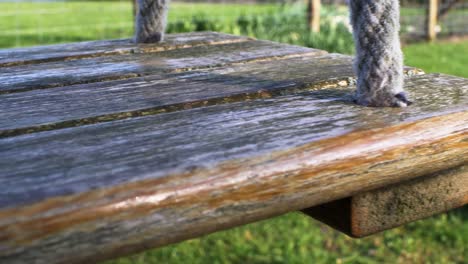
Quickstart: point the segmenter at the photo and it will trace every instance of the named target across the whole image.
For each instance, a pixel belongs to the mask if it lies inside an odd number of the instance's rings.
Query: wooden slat
[[[346,81],[349,76],[353,76],[350,56],[332,55],[312,59],[308,57],[283,60],[276,63],[264,62],[238,65],[218,69],[170,75],[154,75],[134,79],[57,88],[53,89],[1,95],[0,111],[4,118],[0,119],[0,130],[29,130],[36,126],[73,120],[77,123],[84,122],[83,119],[112,114],[126,112],[137,111],[151,113],[151,109],[158,111],[169,109],[171,105],[178,105],[178,109],[188,108],[194,102],[206,102],[211,100],[215,103],[222,102],[238,95],[240,100],[253,96],[265,96],[269,91],[306,88],[307,85],[320,84],[331,82],[336,84],[340,81]],[[0,134],[6,134],[10,131],[2,131]],[[313,67],[314,71],[309,70]]]
[[[139,53],[123,55],[105,56],[77,60],[53,62],[0,68],[0,93],[7,93],[62,86],[75,84],[124,79],[151,74],[160,75],[169,72],[192,70],[199,68],[216,67],[234,63],[240,63],[258,60],[274,59],[280,57],[308,55],[322,55],[328,53],[324,51],[295,46],[281,44],[268,41],[245,41],[219,45],[198,46],[182,49],[175,49],[153,53]]]
[[[346,197],[362,192],[468,163],[468,134],[467,79],[438,75],[422,75],[407,79],[407,89],[416,103],[410,107],[402,109],[384,108],[380,109],[361,107],[349,102],[349,88],[335,88],[273,98],[233,103],[131,119],[0,139],[0,184],[3,190],[0,199],[0,260],[21,263],[39,260],[43,263],[93,261],[140,251],[148,247],[159,246],[230,227]]]
[[[345,86],[353,82],[352,59],[348,56],[333,54],[316,57],[314,52],[306,56],[284,59],[276,62],[264,61],[235,65],[227,67],[178,74],[160,75],[156,74],[149,76],[125,80],[70,86],[51,89],[0,95],[0,110],[4,118],[0,119],[0,137],[8,136],[120,119],[209,105],[288,93],[293,93],[336,86]],[[417,74],[420,70],[408,68],[407,74]]]
[[[403,109],[373,109],[358,107],[353,104],[349,104],[351,89],[344,88],[313,91],[304,96],[288,96],[268,99],[234,103],[157,115],[117,122],[87,126],[77,129],[68,129],[46,133],[38,133],[27,136],[8,138],[1,141],[2,151],[0,168],[10,169],[1,173],[5,176],[0,183],[7,190],[14,190],[8,186],[22,186],[18,193],[24,196],[29,193],[22,181],[29,182],[32,175],[47,175],[54,168],[61,170],[66,162],[62,161],[35,168],[32,172],[21,168],[30,168],[32,162],[26,157],[36,157],[33,153],[47,154],[42,159],[47,163],[50,158],[55,159],[56,152],[60,150],[59,158],[82,156],[87,163],[94,161],[96,156],[88,160],[84,154],[74,152],[89,151],[81,149],[80,137],[90,137],[86,141],[94,142],[93,138],[101,137],[109,143],[87,143],[91,146],[112,146],[115,137],[121,139],[125,135],[124,146],[131,154],[133,140],[138,140],[138,135],[132,132],[134,129],[149,133],[154,132],[152,146],[157,146],[157,150],[151,148],[149,153],[143,156],[154,156],[153,152],[172,153],[171,149],[175,146],[192,145],[195,136],[201,145],[212,142],[219,144],[219,151],[226,149],[222,140],[238,144],[239,149],[235,148],[236,154],[255,155],[262,149],[254,148],[252,153],[243,150],[241,141],[235,140],[236,136],[247,140],[245,148],[255,142],[266,147],[264,151],[270,151],[285,148],[283,144],[273,144],[277,141],[295,145],[304,144],[316,138],[335,136],[356,129],[386,126],[390,124],[424,118],[431,115],[440,115],[451,109],[467,109],[468,80],[444,75],[429,74],[414,77],[406,81],[411,96],[418,99],[414,106]],[[188,167],[195,165],[189,155],[198,155],[194,152],[182,149],[181,155],[171,153],[171,162],[156,159],[153,163],[162,175],[166,174],[165,169],[173,168],[177,164]],[[98,165],[91,170],[93,177],[102,173],[107,174],[109,169]],[[46,185],[31,184],[31,188],[48,189],[53,183],[48,179],[44,179]],[[204,148],[197,147],[196,151],[202,156],[206,156],[207,161],[212,160]],[[61,142],[70,140],[69,144],[75,144],[76,148],[62,147]],[[21,202],[21,197],[15,198],[7,194],[3,199]],[[113,157],[112,167],[117,168],[119,157]],[[268,130],[275,134],[277,128],[281,134],[268,138]],[[7,177],[7,175],[20,175],[17,182]],[[207,127],[220,126],[218,130],[211,130],[206,134]],[[128,177],[123,175],[121,179],[113,177],[117,182]],[[218,89],[223,90],[223,84],[218,82]],[[139,145],[147,143],[135,143],[137,154]],[[243,131],[252,124],[252,131]],[[122,151],[115,151],[116,156],[122,155]],[[58,145],[46,145],[57,141]],[[428,90],[432,90],[431,94],[424,94]],[[102,155],[108,150],[104,147]],[[232,138],[225,136],[233,133]],[[234,157],[224,156],[227,160]],[[92,151],[98,155],[97,149]],[[141,163],[147,162],[146,157]],[[17,164],[13,167],[7,164]],[[262,140],[274,140],[264,142]]]
[[[183,48],[196,46],[221,44],[245,41],[249,40],[249,38],[219,33],[213,32],[193,32],[195,33],[169,34],[166,37],[165,42],[154,44],[135,44],[132,40],[128,39],[95,41],[73,43],[45,46],[39,46],[28,48],[21,48],[0,50],[0,67],[55,61],[60,61],[84,58],[122,54],[154,52],[179,48]]]
[[[360,193],[354,196],[309,208],[301,211],[353,237],[363,237],[437,214],[468,204],[468,165],[465,165],[418,178],[367,192]]]

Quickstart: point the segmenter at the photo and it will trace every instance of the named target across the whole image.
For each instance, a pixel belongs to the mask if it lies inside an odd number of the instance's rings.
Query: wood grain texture
[[[328,202],[466,164],[468,160],[468,79],[435,74],[410,76],[405,87],[416,104],[404,109],[362,107],[352,103],[353,79],[350,57],[336,54],[322,54],[300,48],[261,42],[213,33],[195,33],[170,36],[166,44],[139,46],[121,40],[24,49],[0,52],[0,66],[9,82],[8,86],[18,90],[0,95],[0,187],[0,263],[87,263],[138,252],[151,247],[160,246],[250,222]],[[56,71],[61,64],[67,65],[65,69],[84,69],[70,83]],[[86,72],[92,63],[99,64],[103,72],[95,75]],[[123,79],[108,81],[115,68]],[[118,67],[136,58],[138,66]],[[55,72],[48,80],[41,66]],[[41,83],[48,89],[37,89],[26,84]],[[144,76],[126,79],[126,74],[139,74]],[[407,69],[409,75],[417,74],[419,70]],[[13,73],[23,77],[24,81],[12,78]],[[231,54],[220,59],[222,52]],[[81,81],[90,83],[66,85]],[[36,76],[27,77],[27,71]]]
[[[110,176],[105,181],[106,187],[94,185],[104,179],[96,168],[92,168],[93,175],[89,174],[90,164],[79,156],[74,145],[68,145],[69,150],[62,152],[51,144],[42,143],[41,152],[49,152],[55,163],[62,164],[58,173],[41,176],[41,171],[36,171],[29,184],[38,183],[42,188],[21,191],[33,197],[35,204],[19,206],[18,203],[32,197],[11,201],[18,196],[12,191],[2,196],[2,207],[6,201],[17,206],[0,210],[0,261],[11,263],[22,263],[35,261],[39,263],[65,263],[95,261],[136,252],[150,247],[161,246],[215,231],[342,198],[360,192],[467,163],[468,152],[467,111],[383,128],[342,134],[331,138],[316,133],[321,140],[276,152],[270,152],[254,157],[246,157],[210,165],[202,162],[204,158],[211,160],[220,160],[220,156],[235,156],[231,152],[247,152],[248,148],[237,143],[228,148],[226,144],[210,137],[211,141],[203,141],[210,147],[222,146],[224,150],[210,154],[206,148],[202,156],[193,156],[196,149],[186,145],[175,145],[173,152],[164,154],[170,160],[176,149],[187,147],[184,152],[192,152],[187,159],[198,160],[194,165],[165,176],[158,175],[159,169],[155,155],[149,156],[148,150],[155,151],[154,138],[149,136],[154,130],[143,132],[148,136],[136,153],[119,147],[120,160],[112,160],[112,168],[106,160],[117,154],[103,143],[105,135],[99,134],[93,138],[76,135],[69,143],[78,142],[82,149],[88,147],[85,159],[94,158],[94,163],[102,168],[101,172]],[[76,191],[76,195],[60,196],[39,202],[43,196],[52,190],[62,192],[64,187],[67,192]],[[114,138],[114,143],[135,147],[134,142],[126,142],[125,134]],[[63,138],[56,135],[47,139],[63,144]],[[22,151],[22,155],[40,156],[46,154],[35,152],[29,153]],[[250,146],[261,150],[263,141]],[[21,180],[12,176],[9,181],[18,184]],[[216,127],[206,127],[203,133],[207,134]],[[132,139],[141,138],[133,131]],[[130,176],[125,179],[120,178],[127,172]],[[284,140],[278,144],[290,144]],[[197,140],[194,133],[191,141]],[[252,127],[256,123],[246,123]],[[233,130],[231,136],[238,132]]]
[[[361,192],[468,163],[468,116],[465,85],[458,78],[439,75],[422,75],[410,78],[407,82],[409,94],[418,100],[414,106],[403,109],[375,109],[358,106],[349,102],[349,88],[333,88],[271,98],[226,104],[79,127],[0,139],[0,165],[2,169],[0,183],[5,191],[0,194],[0,249],[0,261],[16,263],[38,260],[43,263],[68,262],[70,253],[76,262],[106,259],[156,246],[160,246],[215,231],[342,198]]]
[[[222,66],[235,63],[244,63],[256,60],[271,60],[281,57],[289,57],[307,55],[311,56],[327,54],[327,52],[319,50],[276,43],[268,41],[244,41],[218,45],[204,45],[180,49],[171,49],[153,53],[134,53],[122,55],[104,56],[88,58],[77,60],[60,61],[0,68],[0,93],[8,93],[85,83],[99,82],[111,80],[127,79],[144,75],[164,75],[164,73],[186,71],[201,68],[209,68]]]
[[[261,95],[262,90],[265,94],[273,91],[290,89],[303,90],[309,86],[332,83],[337,86],[340,80],[345,82],[352,75],[351,60],[350,56],[334,55],[312,58],[306,56],[302,58],[294,58],[278,61],[277,63],[261,62],[237,65],[215,69],[169,75],[153,75],[121,81],[115,81],[92,84],[69,86],[47,90],[43,90],[1,95],[0,111],[4,117],[0,121],[0,134],[7,133],[11,130],[32,129],[36,126],[74,120],[78,124],[82,119],[128,112],[151,112],[151,108],[157,111],[168,109],[175,104],[180,109],[184,109],[197,102],[211,101],[216,102],[230,101],[237,96],[240,101],[252,96]],[[316,65],[314,72],[309,70]]]
[[[349,197],[302,210],[306,214],[353,237],[363,237],[437,214],[468,204],[468,165],[460,166],[407,181],[362,193]]]
[[[300,56],[273,61],[265,60],[248,63],[243,63],[211,69],[186,72],[175,74],[153,74],[149,76],[124,80],[61,87],[52,89],[0,95],[0,110],[4,118],[0,120],[0,138],[15,135],[115,120],[198,107],[277,95],[298,93],[310,90],[344,86],[354,82],[351,64],[352,58],[348,56],[333,54],[318,56],[314,51]],[[409,75],[420,74],[418,69],[408,68],[404,71]],[[453,84],[457,90],[462,79],[454,80]]]
[[[194,33],[168,34],[164,42],[155,44],[136,44],[130,39],[107,40],[82,42],[24,48],[20,48],[0,50],[0,67],[55,61],[61,61],[85,58],[122,54],[155,52],[173,49],[184,48],[205,45],[212,45],[246,41],[252,38],[237,36],[214,32],[192,32]]]
[[[468,204],[468,165],[455,168],[400,184],[395,189],[395,186],[387,186],[376,191],[359,194],[352,198],[352,212],[351,217],[352,235],[356,237],[362,237],[440,213]]]

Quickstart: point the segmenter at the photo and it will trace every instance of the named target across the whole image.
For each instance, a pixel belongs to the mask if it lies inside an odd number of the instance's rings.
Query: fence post
[[[428,0],[427,12],[426,17],[426,37],[428,41],[432,41],[436,39],[436,29],[438,13],[438,0]]]
[[[308,0],[307,17],[307,22],[309,29],[313,32],[319,32],[320,30],[320,15],[321,1],[319,0]]]

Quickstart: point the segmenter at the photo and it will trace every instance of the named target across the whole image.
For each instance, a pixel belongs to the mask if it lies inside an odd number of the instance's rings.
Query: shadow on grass
[[[465,205],[465,206],[455,209],[449,212],[449,214],[458,216],[459,217],[464,221],[468,221],[468,205]]]

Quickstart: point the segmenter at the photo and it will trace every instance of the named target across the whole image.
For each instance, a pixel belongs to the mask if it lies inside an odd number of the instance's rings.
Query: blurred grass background
[[[327,50],[333,52],[352,54],[354,49],[348,22],[348,9],[344,6],[323,6],[321,13],[321,32],[317,34],[308,31],[305,21],[305,6],[301,1],[294,4],[247,4],[180,3],[171,3],[167,32],[216,31],[240,35],[247,35],[258,38]],[[0,48],[18,47],[100,39],[129,38],[133,33],[133,18],[131,1],[127,0],[111,1],[4,2],[0,2]],[[405,45],[404,50],[407,65],[419,67],[429,72],[440,72],[467,77],[468,41]],[[403,7],[401,17],[424,13],[423,8]],[[468,10],[454,10],[458,13],[465,12],[468,18]]]
[[[272,219],[216,233],[200,238],[187,241],[174,245],[152,250],[130,257],[109,261],[105,264],[184,263],[320,263],[459,263],[465,263],[468,258],[466,248],[468,241],[468,211],[459,209],[448,214],[444,214],[414,223],[362,239],[352,239],[334,230],[299,213],[292,213]]]
[[[217,233],[158,249],[150,250],[141,254],[107,262],[107,264],[140,263],[468,263],[468,207],[460,209],[362,239],[352,239],[299,213],[292,213],[272,219]],[[332,52],[352,54],[354,49],[347,19],[348,15],[346,7],[334,7],[326,6],[322,9],[321,32],[315,34],[308,31],[305,22],[305,6],[301,4],[228,4],[176,3],[170,5],[168,32],[218,31],[322,49]],[[83,1],[79,2],[64,1],[60,2],[0,2],[0,48],[5,48],[100,39],[127,38],[133,34],[132,9],[130,1],[94,2]],[[405,64],[421,68],[427,72],[440,72],[468,78],[468,41],[443,42],[413,44],[404,46]],[[425,12],[420,9],[404,8],[401,15]]]

